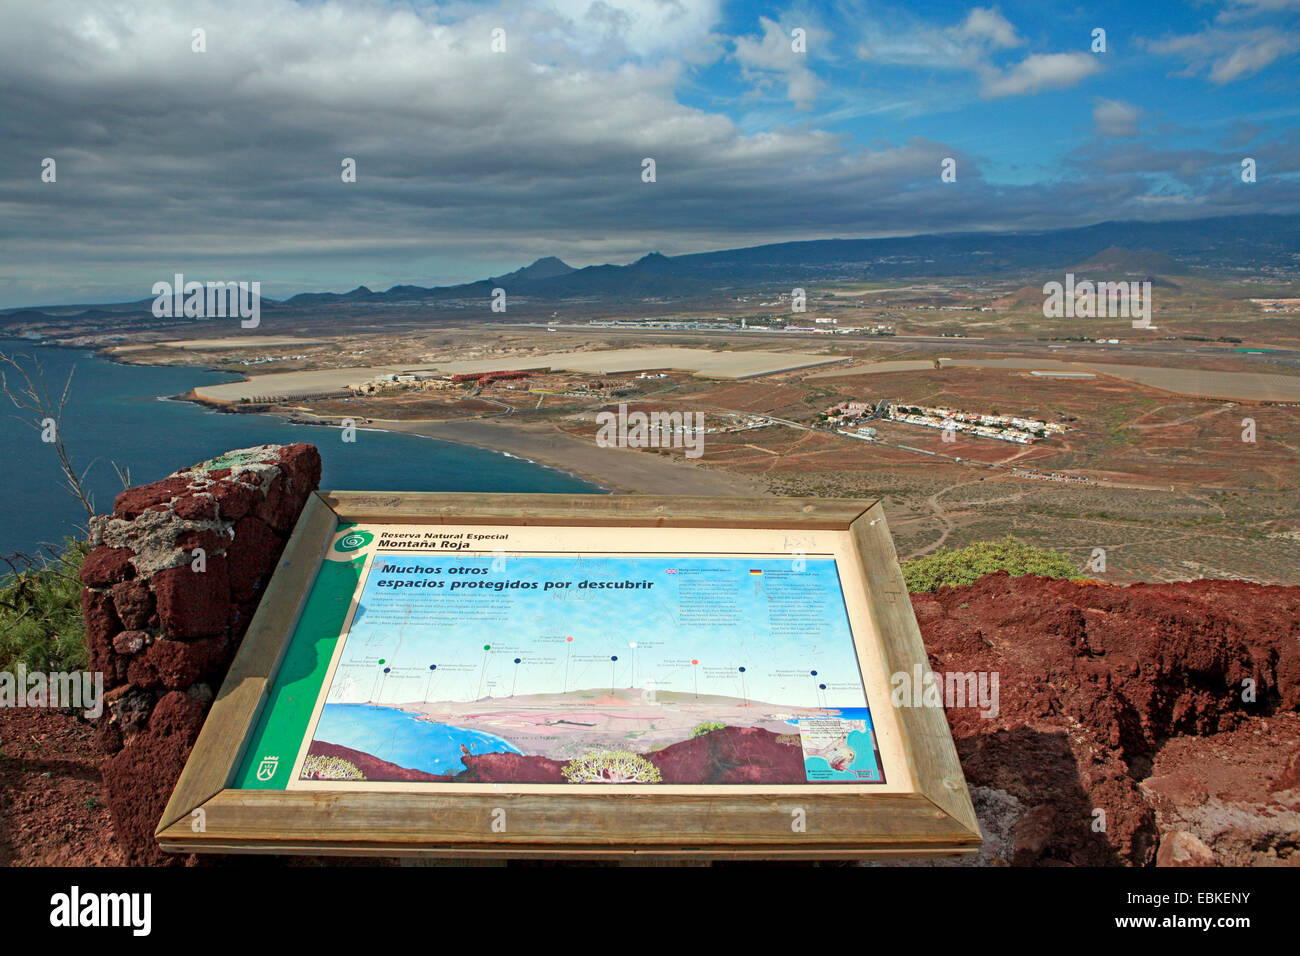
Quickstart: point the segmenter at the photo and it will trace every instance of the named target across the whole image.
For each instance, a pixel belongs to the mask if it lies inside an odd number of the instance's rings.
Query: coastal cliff
[[[976,865],[1297,865],[1300,845],[1300,588],[1212,580],[1122,587],[997,572],[970,585],[911,596],[934,674],[998,674],[997,713],[949,702],[946,713],[987,841]],[[291,444],[236,451],[119,495],[112,513],[93,522],[92,551],[83,568],[83,604],[92,669],[104,672],[108,705],[92,736],[66,712],[0,711],[7,740],[24,741],[12,753],[19,788],[56,751],[70,778],[36,781],[57,799],[0,802],[0,832],[58,831],[101,846],[97,860],[142,864],[180,861],[158,851],[151,834],[298,514],[320,477],[320,457],[312,446]],[[760,751],[769,762],[795,758],[796,750],[774,735],[725,727],[654,755],[663,780],[705,764],[725,775]],[[533,764],[539,781],[560,777],[561,764],[518,755],[484,754],[467,757],[468,777],[485,781],[518,775],[518,763]],[[108,805],[113,848],[103,827],[77,836],[87,817],[75,807],[102,794]],[[321,755],[363,764],[365,756],[336,746]],[[17,861],[39,863],[62,851],[52,844]],[[102,768],[103,791],[83,772]],[[204,553],[206,571],[194,571],[196,548]]]

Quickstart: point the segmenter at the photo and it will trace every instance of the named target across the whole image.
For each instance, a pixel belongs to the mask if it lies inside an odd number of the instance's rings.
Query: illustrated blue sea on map
[[[454,774],[465,770],[462,746],[472,754],[499,753],[521,753],[518,749],[503,739],[490,734],[420,719],[415,715],[392,708],[361,704],[326,704],[315,732],[315,739],[359,751],[396,765],[436,775]]]
[[[798,722],[805,754],[805,771],[810,782],[854,781],[859,782],[880,782],[882,778],[874,737],[874,729],[869,709],[855,708],[828,708],[825,721],[803,719]]]
[[[419,780],[421,775],[456,776],[460,782],[730,784],[835,782],[884,783],[853,635],[835,560],[827,555],[799,560],[765,556],[511,555],[504,562],[483,554],[403,553],[380,544],[370,563],[325,695],[324,714],[312,733],[310,780]]]

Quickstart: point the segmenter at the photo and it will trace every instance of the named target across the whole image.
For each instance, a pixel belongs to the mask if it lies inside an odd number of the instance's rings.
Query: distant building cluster
[[[1100,484],[1096,481],[1079,475],[1062,472],[1048,472],[1030,468],[1019,467],[1012,470],[1012,474],[1016,477],[1072,483],[1091,484]]]
[[[646,413],[648,432],[662,440],[672,436],[687,438],[697,438],[702,435],[731,433],[770,426],[772,421],[764,416],[730,413],[709,413],[708,419],[713,420],[714,424],[708,424],[706,418],[701,413],[695,424],[691,424],[691,413],[674,412],[658,410]],[[665,444],[652,447],[669,447]]]
[[[1281,313],[1300,312],[1300,298],[1253,298],[1248,301],[1260,306],[1263,312]]]
[[[254,358],[240,360],[239,364],[249,366],[284,361],[304,360],[308,357],[305,353],[296,355],[278,356],[265,355]]]
[[[1065,433],[1065,425],[1022,417],[984,414],[937,406],[911,406],[892,403],[887,406],[885,418],[914,425],[948,430],[976,436],[1020,444],[1030,444],[1052,435]]]
[[[590,327],[601,328],[683,331],[722,331],[771,332],[830,334],[854,334],[878,336],[890,336],[895,334],[894,325],[878,324],[870,326],[841,326],[835,317],[810,317],[811,325],[791,324],[779,325],[780,317],[766,316],[772,324],[762,321],[763,316],[759,316],[757,322],[751,323],[750,317],[742,317],[738,324],[730,318],[683,320],[665,318],[592,320],[587,323]]]
[[[368,381],[348,385],[346,389],[355,395],[368,395],[400,388],[407,388],[412,385],[419,384],[428,377],[410,373],[389,373]]]
[[[814,318],[814,326],[787,324],[780,331],[792,333],[839,334],[858,334],[878,336],[891,336],[896,333],[892,325],[879,324],[872,326],[855,327],[838,325],[837,320],[833,319]],[[751,330],[755,327],[748,327],[742,324],[742,329]],[[768,331],[776,331],[772,329],[764,329]]]
[[[594,395],[625,395],[639,391],[638,385],[630,379],[605,377],[591,382],[575,381],[567,377],[562,379],[545,369],[527,371],[502,369],[458,374],[422,372],[386,373],[372,380],[348,386],[348,390],[357,395],[367,395],[396,390],[411,390],[438,391],[454,389],[469,389],[472,395],[484,389],[498,389],[539,394],[588,398]]]
[[[496,380],[514,380],[528,378],[531,373],[524,371],[515,371],[494,371],[451,375],[451,381],[456,384],[469,382],[484,386]]]
[[[953,431],[980,437],[1022,444],[1031,444],[1046,437],[1066,431],[1066,425],[1018,416],[991,415],[944,407],[906,405],[894,399],[882,399],[874,404],[867,401],[844,401],[828,407],[820,416],[820,424],[850,437],[874,440],[877,436],[876,430],[867,424],[878,419]]]
[[[876,407],[870,402],[846,401],[830,407],[824,413],[828,425],[840,427],[846,427],[857,424],[865,418],[873,417]]]

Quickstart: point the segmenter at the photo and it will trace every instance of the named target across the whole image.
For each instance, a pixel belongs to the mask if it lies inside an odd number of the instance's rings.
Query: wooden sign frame
[[[386,493],[317,492],[310,496],[155,832],[160,846],[170,852],[232,852],[476,859],[682,857],[730,859],[844,859],[972,853],[983,839],[942,707],[872,705],[898,737],[893,792],[871,792],[856,784],[806,789],[753,785],[701,785],[655,792],[655,786],[533,787],[500,784],[457,792],[239,789],[235,781],[320,567],[341,523],[520,527],[778,529],[848,532],[884,676],[929,667],[880,501],[775,497],[750,499],[605,495]],[[498,833],[489,822],[504,808],[510,822]],[[803,828],[790,825],[802,813]]]

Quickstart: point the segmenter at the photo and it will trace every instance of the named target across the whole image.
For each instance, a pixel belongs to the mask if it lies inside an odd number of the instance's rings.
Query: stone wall
[[[152,835],[213,699],[231,663],[285,543],[310,493],[318,487],[322,464],[315,446],[295,444],[242,449],[179,471],[160,481],[126,490],[117,496],[112,514],[91,519],[91,550],[82,567],[82,601],[90,670],[103,673],[106,705],[95,732],[107,758],[101,769],[116,838],[128,863],[155,864],[175,860],[159,850]]]

